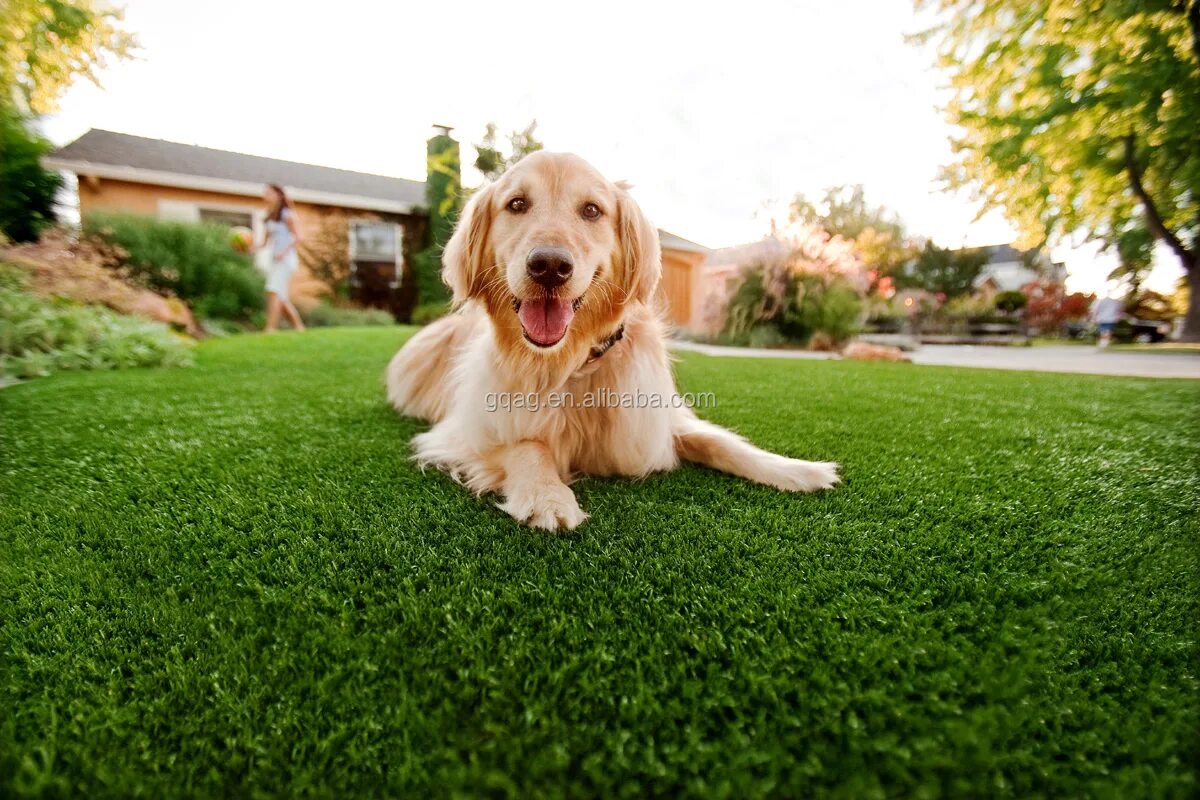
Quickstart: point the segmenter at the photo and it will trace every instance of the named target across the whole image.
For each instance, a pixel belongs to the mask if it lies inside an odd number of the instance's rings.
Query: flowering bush
[[[738,344],[773,342],[778,338],[781,342],[808,343],[817,332],[839,342],[849,338],[858,329],[863,307],[862,294],[868,285],[855,255],[853,243],[814,228],[797,226],[777,238],[786,245],[780,256],[766,258],[743,269],[740,281],[720,309],[706,308],[706,314],[723,317],[722,336],[728,341]],[[720,306],[722,299],[718,298],[713,305]]]
[[[1075,292],[1065,297],[1062,302],[1062,315],[1065,320],[1070,321],[1083,320],[1087,318],[1092,305],[1097,297],[1093,294],[1087,294],[1080,292]]]
[[[1025,285],[1021,290],[1027,301],[1025,308],[1025,319],[1030,328],[1044,334],[1053,334],[1059,332],[1066,321],[1065,290],[1061,282],[1040,280]]]

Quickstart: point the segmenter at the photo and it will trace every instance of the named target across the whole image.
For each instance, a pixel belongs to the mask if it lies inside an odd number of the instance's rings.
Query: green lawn
[[[201,345],[195,368],[62,375],[0,390],[0,796],[118,797],[395,796],[1030,796],[1185,797],[1197,794],[1200,585],[1200,383],[867,364],[685,357],[677,368],[685,389],[716,392],[721,406],[704,413],[780,453],[843,462],[845,484],[821,496],[786,495],[692,467],[642,481],[585,480],[576,487],[591,520],[569,537],[523,530],[437,473],[422,474],[408,462],[408,438],[423,426],[392,414],[382,399],[381,370],[407,331],[393,328],[225,338]]]

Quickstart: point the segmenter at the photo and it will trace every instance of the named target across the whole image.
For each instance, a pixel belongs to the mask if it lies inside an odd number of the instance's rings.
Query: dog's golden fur
[[[443,256],[443,278],[453,292],[457,312],[422,329],[394,356],[386,375],[388,399],[402,413],[431,421],[434,427],[413,439],[417,461],[444,469],[476,493],[497,492],[504,498],[500,507],[520,522],[547,529],[574,528],[586,519],[567,482],[580,474],[639,476],[676,467],[682,458],[788,491],[813,491],[837,483],[836,464],[802,461],[772,454],[674,404],[587,404],[585,396],[673,398],[675,389],[662,325],[652,303],[662,269],[657,233],[623,186],[608,182],[578,156],[541,152],[531,155],[472,197]],[[578,309],[560,340],[547,347],[534,343],[514,309],[548,295],[574,302]],[[526,260],[533,247],[557,247],[570,254],[574,269],[563,286],[547,290],[530,280]],[[540,407],[487,408],[486,399],[503,394],[541,397]],[[600,358],[591,354],[619,330],[623,333]],[[548,403],[550,394],[558,395],[557,408]]]

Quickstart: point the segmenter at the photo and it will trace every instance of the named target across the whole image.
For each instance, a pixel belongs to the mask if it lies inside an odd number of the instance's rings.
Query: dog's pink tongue
[[[518,315],[526,335],[539,345],[550,346],[562,339],[574,314],[571,302],[563,298],[551,297],[529,298],[521,303]]]

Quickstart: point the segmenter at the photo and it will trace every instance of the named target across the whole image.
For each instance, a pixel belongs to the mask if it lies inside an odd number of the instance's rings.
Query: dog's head
[[[621,309],[629,302],[649,302],[662,274],[657,233],[624,188],[605,179],[584,160],[574,155],[541,151],[527,156],[499,179],[473,194],[443,255],[443,280],[452,288],[455,304],[471,299],[482,299],[499,330],[518,330],[530,349],[555,352],[571,340],[593,342],[598,329],[620,318]]]

